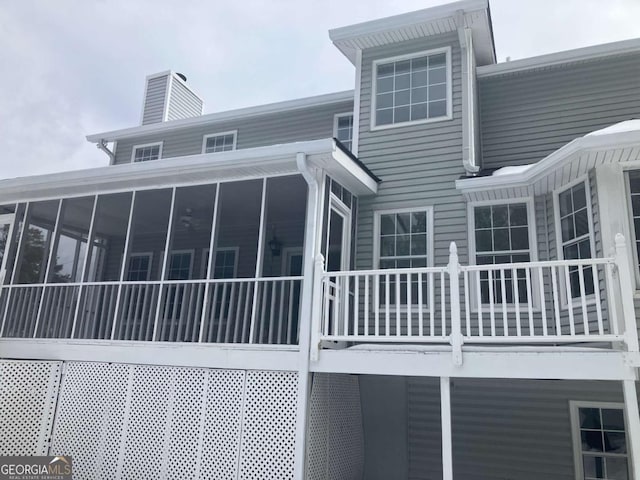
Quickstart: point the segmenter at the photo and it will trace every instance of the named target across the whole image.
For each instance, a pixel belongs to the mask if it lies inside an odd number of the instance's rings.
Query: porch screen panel
[[[166,244],[172,200],[172,189],[160,189],[159,190],[137,191],[135,197],[124,274],[124,283],[121,288],[118,315],[114,332],[114,339],[123,340],[152,340],[157,305],[160,289],[159,283]]]
[[[208,264],[209,252],[216,195],[216,184],[176,188],[172,223],[170,231],[169,254],[166,258],[165,274],[161,294],[161,301],[156,340],[198,342],[206,285],[206,269]],[[190,280],[204,280],[199,282],[187,282]]]
[[[0,279],[0,285],[10,283],[14,267],[18,241],[26,204],[20,204],[18,205],[12,204],[10,205],[0,205],[0,218],[5,218],[0,225],[0,267],[5,269],[4,275]]]
[[[17,261],[15,281],[17,285],[13,287],[7,299],[5,323],[3,337],[32,337],[35,332],[40,305],[43,293],[42,283],[44,279],[57,217],[59,203],[58,199],[49,201],[33,202],[29,205],[28,216],[22,228],[21,237],[21,246]]]
[[[74,336],[74,338],[103,339],[111,338],[113,319],[115,313],[121,273],[132,199],[132,192],[99,195],[97,199],[92,238],[89,245],[84,281],[89,282],[101,282],[93,285],[83,285],[80,297],[80,303]]]
[[[301,175],[267,179],[266,189],[265,218],[263,253],[262,277],[288,277],[288,280],[274,280],[259,284],[258,306],[260,312],[265,312],[257,320],[255,333],[260,343],[296,344],[298,337],[298,322],[300,303],[301,280],[289,277],[301,277],[302,273],[307,195],[307,184]]]
[[[255,280],[257,264],[263,189],[263,179],[224,183],[220,185],[214,243],[214,249],[212,256],[209,287],[207,294],[201,340],[205,342],[226,343],[244,343],[248,342],[257,284]],[[240,278],[248,280],[232,280]]]

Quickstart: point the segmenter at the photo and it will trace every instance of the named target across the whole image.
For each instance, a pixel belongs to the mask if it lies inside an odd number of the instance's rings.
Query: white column
[[[636,480],[640,480],[640,416],[638,404],[638,397],[634,380],[623,380],[623,390],[627,427],[628,431],[627,434],[629,444],[628,449],[631,465],[632,478]]]
[[[442,456],[443,480],[453,480],[453,475],[452,446],[451,407],[450,382],[450,377],[440,377],[441,409],[442,446]]]

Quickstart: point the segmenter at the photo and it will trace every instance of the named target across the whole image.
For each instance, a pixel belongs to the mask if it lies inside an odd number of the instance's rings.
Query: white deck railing
[[[7,285],[0,287],[0,315],[2,319],[0,337],[23,338],[48,338],[217,343],[270,344],[297,344],[302,277],[267,277],[265,278],[132,282],[102,282],[28,285]]]
[[[335,272],[322,272],[318,277],[314,295],[314,345],[324,341],[366,343],[447,343],[459,350],[462,344],[546,344],[596,342],[626,342],[629,350],[637,351],[638,342],[631,284],[630,263],[622,236],[616,236],[616,258],[607,258],[464,266],[459,264],[456,246],[451,244],[449,264],[445,267]]]

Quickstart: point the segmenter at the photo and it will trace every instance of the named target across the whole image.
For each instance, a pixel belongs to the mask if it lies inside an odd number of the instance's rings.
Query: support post
[[[623,235],[619,233],[615,235],[616,260],[620,286],[619,293],[622,305],[622,313],[624,321],[624,336],[628,352],[639,352],[639,347],[637,325],[636,321],[634,303],[633,299],[634,295],[633,279],[630,267],[633,264],[628,253],[625,239]]]
[[[452,444],[452,433],[451,410],[450,377],[440,377],[440,384],[441,408],[442,451],[443,480],[453,480]]]
[[[461,328],[461,318],[460,295],[459,280],[460,268],[456,243],[451,241],[449,252],[450,252],[448,266],[449,282],[450,292],[449,290],[450,303],[451,327],[450,342],[452,346],[453,360],[454,365],[461,366],[463,362],[462,355],[462,348],[463,340]]]
[[[629,443],[627,450],[629,453],[629,458],[631,465],[632,478],[636,480],[640,480],[640,416],[638,404],[638,397],[634,380],[623,380],[623,390],[626,420],[628,430],[627,435]]]
[[[318,360],[320,347],[320,336],[325,313],[323,310],[323,276],[325,268],[325,262],[323,254],[318,254],[315,260],[313,293],[311,319],[311,330],[310,359],[313,363]]]

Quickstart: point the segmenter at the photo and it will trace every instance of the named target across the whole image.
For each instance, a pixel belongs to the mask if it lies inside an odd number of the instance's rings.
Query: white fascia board
[[[535,69],[590,60],[615,55],[619,55],[640,52],[640,38],[633,39],[570,50],[533,57],[477,67],[476,72],[478,78],[483,78]]]
[[[474,177],[456,180],[456,188],[464,193],[476,192],[509,187],[527,187],[557,168],[580,152],[596,150],[605,150],[611,148],[623,148],[640,144],[640,130],[607,134],[589,135],[575,139],[530,167],[526,171],[494,176]]]
[[[101,140],[112,141],[159,133],[163,133],[179,129],[211,124],[224,121],[240,120],[253,117],[333,104],[354,100],[354,90],[339,92],[251,107],[215,113],[183,119],[134,127],[89,135],[85,138],[90,142],[96,143]]]

